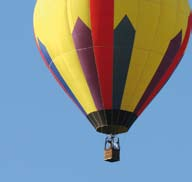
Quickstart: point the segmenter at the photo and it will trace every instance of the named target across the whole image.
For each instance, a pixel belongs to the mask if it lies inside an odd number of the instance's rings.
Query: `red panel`
[[[179,63],[182,58],[188,43],[190,36],[190,31],[192,30],[190,30],[192,26],[191,23],[192,25],[192,13],[189,18],[188,25],[185,37],[181,46],[175,58],[174,59],[173,63],[172,63],[165,74],[162,78],[161,80],[155,88],[151,95],[149,97],[138,112],[137,115],[138,117],[141,114],[148,105],[161,89],[170,77]]]
[[[112,79],[113,75],[112,69],[113,71],[113,50],[114,38],[113,34],[114,14],[114,0],[90,0],[90,8],[91,20],[92,34],[94,50],[99,81],[101,92],[103,105],[105,109],[111,109],[112,107],[112,84],[113,80]]]

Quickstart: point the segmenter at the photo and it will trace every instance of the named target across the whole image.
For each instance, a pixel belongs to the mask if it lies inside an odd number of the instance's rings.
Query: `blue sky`
[[[0,182],[40,182],[44,181],[49,182],[63,182],[67,181],[72,182],[80,181],[85,182],[95,182],[109,180],[113,182],[118,180],[136,182],[144,181],[149,182],[166,182],[170,181],[179,182],[183,181],[188,182],[192,182],[192,175],[191,171],[192,165],[192,117],[191,113],[192,93],[192,39],[190,40],[188,48],[182,62],[168,83],[133,126],[127,134],[120,136],[122,149],[121,154],[121,162],[114,164],[103,162],[103,153],[104,135],[96,133],[86,119],[65,94],[48,71],[40,57],[34,42],[32,18],[35,0],[28,1],[24,0],[18,1],[2,1],[0,15],[1,26],[0,31],[1,68],[0,77]]]

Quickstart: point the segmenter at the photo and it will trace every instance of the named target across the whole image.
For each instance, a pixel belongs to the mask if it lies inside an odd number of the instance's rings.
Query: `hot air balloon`
[[[78,107],[97,131],[109,135],[106,139],[105,144],[105,160],[112,162],[120,160],[120,149],[119,138],[115,135],[127,132],[132,125],[168,80],[179,63],[184,53],[189,39],[190,33],[192,16],[190,16],[190,9],[188,0],[161,0],[155,1],[135,0],[37,0],[34,13],[34,30],[37,46],[46,65],[63,89]]]

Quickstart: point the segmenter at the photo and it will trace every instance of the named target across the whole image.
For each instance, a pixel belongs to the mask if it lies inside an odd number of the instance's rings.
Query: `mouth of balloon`
[[[109,126],[105,125],[107,126],[101,126],[97,128],[96,127],[96,131],[101,133],[108,134],[114,134],[112,135],[117,134],[124,133],[128,131],[128,128],[126,126],[116,125],[107,125]]]
[[[102,110],[91,113],[87,116],[91,124],[93,125],[97,132],[103,133],[106,134],[118,134],[127,132],[137,118],[137,115],[132,112],[130,112],[122,110],[113,109],[111,110]]]

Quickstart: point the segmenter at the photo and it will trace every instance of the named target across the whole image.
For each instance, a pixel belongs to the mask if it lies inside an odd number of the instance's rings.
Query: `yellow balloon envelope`
[[[38,0],[35,8],[34,17],[34,29],[37,45],[42,56],[47,66],[63,89],[87,117],[97,131],[108,134],[114,134],[126,132],[160,90],[170,77],[183,56],[190,34],[190,9],[188,0],[155,0],[151,1],[141,0]]]

